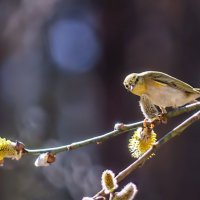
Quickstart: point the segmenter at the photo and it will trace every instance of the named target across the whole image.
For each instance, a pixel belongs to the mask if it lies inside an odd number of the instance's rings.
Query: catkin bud
[[[43,153],[39,155],[35,162],[35,166],[37,167],[41,167],[48,166],[55,161],[55,155],[54,155],[51,153]]]
[[[111,200],[133,200],[137,192],[137,188],[135,184],[131,183],[127,184],[120,192],[114,194],[113,199]]]
[[[110,170],[105,170],[102,174],[102,188],[103,188],[105,193],[108,194],[112,192],[118,187],[116,178],[115,177],[114,173]]]

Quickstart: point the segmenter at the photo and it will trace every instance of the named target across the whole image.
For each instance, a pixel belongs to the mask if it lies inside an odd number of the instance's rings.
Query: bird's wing
[[[200,94],[200,89],[194,88],[188,84],[182,81],[171,76],[161,72],[153,71],[146,71],[148,72],[144,72],[140,74],[144,77],[148,77],[158,82],[160,82],[168,85],[174,88],[179,89],[183,91],[191,93],[195,93]]]
[[[200,92],[200,88],[195,88],[195,91],[196,89],[199,93]]]

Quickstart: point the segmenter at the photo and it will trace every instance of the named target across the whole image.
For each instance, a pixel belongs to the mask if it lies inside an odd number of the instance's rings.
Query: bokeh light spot
[[[58,21],[54,24],[52,26],[49,30],[49,38],[50,52],[53,59],[59,68],[68,71],[75,72],[79,73],[87,71],[93,68],[98,60],[100,56],[101,52],[101,46],[99,41],[94,31],[86,22],[79,20],[62,20],[64,19]]]

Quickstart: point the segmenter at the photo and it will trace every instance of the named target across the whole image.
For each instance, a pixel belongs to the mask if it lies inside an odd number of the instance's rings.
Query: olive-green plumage
[[[152,103],[153,104],[158,106],[163,110],[167,107],[178,107],[186,104],[191,102],[200,97],[200,89],[198,88],[194,88],[188,84],[167,74],[161,72],[155,71],[145,71],[147,72],[138,73],[134,73],[130,74],[125,78],[124,83],[125,88],[134,94],[135,94],[141,97],[144,93]]]

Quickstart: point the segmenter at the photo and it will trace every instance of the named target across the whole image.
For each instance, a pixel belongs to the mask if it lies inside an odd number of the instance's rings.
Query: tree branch
[[[140,166],[145,163],[145,162],[152,154],[156,152],[156,150],[160,148],[163,144],[167,142],[176,136],[177,136],[184,132],[183,131],[195,122],[199,120],[200,120],[200,111],[198,111],[175,128],[164,136],[158,141],[157,141],[153,147],[152,147],[147,151],[139,158],[125,169],[119,173],[116,177],[118,183],[127,177],[128,175],[134,171]],[[102,190],[96,194],[93,198],[100,196],[104,196],[105,194],[103,190]],[[175,113],[171,113],[170,115],[175,117]],[[183,110],[181,109],[178,110],[182,113]],[[191,108],[191,106],[188,107]]]
[[[103,135],[102,135],[88,139],[82,141],[76,142],[66,145],[57,147],[40,149],[25,149],[25,154],[34,155],[40,155],[41,153],[45,153],[49,152],[55,154],[65,151],[68,151],[73,150],[78,148],[83,147],[90,144],[98,144],[103,142],[111,138],[132,130],[133,130],[139,126],[141,126],[143,125],[143,121],[138,122],[129,124],[121,124],[117,130],[114,130]],[[195,110],[200,109],[200,102],[197,102],[180,108],[176,108],[176,109],[171,111],[166,114],[166,118],[170,118],[178,116],[184,113],[186,113]]]

